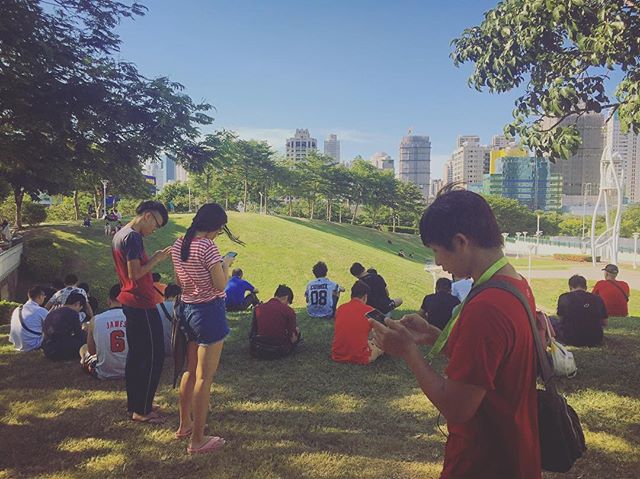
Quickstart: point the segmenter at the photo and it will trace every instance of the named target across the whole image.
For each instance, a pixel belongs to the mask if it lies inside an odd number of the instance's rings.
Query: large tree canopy
[[[504,0],[485,14],[485,20],[479,25],[465,30],[460,38],[453,41],[452,59],[456,65],[471,61],[475,67],[468,84],[480,91],[484,89],[499,93],[521,87],[525,90],[517,100],[513,115],[514,121],[505,127],[505,133],[519,138],[537,154],[547,156],[553,161],[570,156],[581,143],[576,127],[561,124],[562,120],[571,116],[608,109],[610,115],[617,111],[623,131],[640,132],[640,29],[639,4],[634,0]],[[609,81],[611,72],[623,78],[618,82]],[[554,120],[542,122],[545,117]]]

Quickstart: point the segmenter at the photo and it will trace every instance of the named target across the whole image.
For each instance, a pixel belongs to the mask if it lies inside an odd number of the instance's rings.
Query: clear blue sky
[[[342,141],[342,159],[347,160],[359,154],[366,158],[378,151],[385,151],[397,160],[399,140],[412,127],[414,134],[429,135],[432,143],[432,178],[442,177],[442,165],[453,149],[457,134],[478,134],[485,143],[509,121],[515,94],[495,95],[473,91],[466,84],[470,66],[456,69],[449,58],[450,42],[467,27],[478,24],[484,12],[497,4],[492,0],[418,1],[317,0],[313,1],[263,0],[141,0],[150,8],[147,15],[134,21],[126,21],[118,28],[123,41],[121,59],[133,61],[146,76],[166,76],[185,85],[187,93],[197,100],[205,100],[216,106],[214,128],[236,130],[242,137],[267,140],[282,151],[285,137],[291,136],[296,128],[308,128],[321,147],[327,133],[337,133]]]

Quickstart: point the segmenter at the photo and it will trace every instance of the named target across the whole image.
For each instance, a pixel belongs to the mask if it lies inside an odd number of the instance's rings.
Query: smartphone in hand
[[[236,252],[230,251],[232,252],[228,252],[225,256],[232,257],[230,258],[234,258],[239,254]]]
[[[365,314],[365,316],[371,319],[373,319],[384,324],[386,317],[382,312],[376,309],[373,309],[373,310]]]

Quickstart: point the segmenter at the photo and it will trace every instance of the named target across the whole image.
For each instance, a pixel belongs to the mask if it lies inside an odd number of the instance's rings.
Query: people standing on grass
[[[177,281],[182,290],[181,301],[177,314],[181,329],[187,338],[186,369],[180,381],[180,425],[175,434],[176,438],[191,437],[187,450],[189,454],[209,453],[221,447],[225,441],[221,437],[204,435],[210,399],[210,390],[219,362],[225,339],[230,331],[226,319],[224,290],[229,278],[229,269],[235,258],[231,255],[222,256],[214,240],[224,231],[232,241],[241,243],[226,227],[227,215],[219,204],[211,203],[202,206],[197,212],[185,234],[174,243],[171,253]]]
[[[387,318],[386,325],[372,320],[376,342],[385,352],[402,358],[413,372],[422,391],[446,419],[449,432],[445,450],[442,478],[447,479],[463,477],[541,479],[541,466],[536,391],[537,361],[533,335],[527,312],[521,303],[512,293],[489,287],[463,305],[448,334],[446,329],[437,345],[444,344],[444,351],[449,360],[444,377],[423,358],[419,345],[434,343],[441,332],[416,313],[395,321]],[[527,300],[532,311],[536,311],[534,297],[527,283],[505,259],[502,248],[503,240],[495,217],[485,199],[473,192],[464,190],[444,190],[425,211],[420,222],[421,239],[425,246],[432,249],[437,264],[458,277],[472,277],[475,285],[491,278],[506,282],[518,289]]]
[[[122,306],[126,321],[126,334],[128,349],[125,371],[127,398],[127,407],[132,420],[147,423],[163,423],[164,419],[158,410],[154,410],[153,400],[160,380],[164,358],[164,339],[162,323],[156,305],[156,295],[151,272],[160,262],[169,258],[171,246],[157,251],[149,258],[146,253],[142,239],[168,223],[168,213],[163,204],[156,201],[144,201],[136,208],[136,216],[112,238],[112,252],[116,270],[122,290],[117,299]]]
[[[597,282],[593,288],[592,293],[602,298],[606,308],[609,317],[624,317],[628,316],[628,305],[630,294],[630,289],[628,283],[616,279],[620,269],[615,264],[607,264],[603,270],[605,279]]]

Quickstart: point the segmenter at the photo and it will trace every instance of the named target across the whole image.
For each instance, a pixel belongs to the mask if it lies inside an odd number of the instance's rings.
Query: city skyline
[[[211,113],[216,121],[204,133],[223,128],[237,132],[241,138],[265,140],[283,155],[286,139],[292,137],[297,128],[307,128],[318,140],[335,133],[340,140],[342,161],[348,161],[358,155],[367,158],[382,150],[396,156],[398,142],[411,128],[415,135],[429,136],[432,143],[431,168],[437,175],[454,148],[456,136],[474,134],[486,138],[502,133],[502,128],[510,119],[516,92],[497,96],[478,92],[466,86],[471,67],[456,68],[449,57],[451,40],[460,35],[465,28],[481,23],[484,12],[495,6],[495,1],[469,0],[435,5],[403,0],[393,4],[373,4],[361,0],[307,4],[282,0],[265,4],[261,2],[196,1],[179,4],[165,0],[150,3],[147,15],[134,21],[123,21],[118,30],[122,37],[121,58],[136,63],[147,76],[166,76],[185,85],[185,92],[197,101],[206,100],[216,107]],[[293,14],[297,21],[286,21]]]

